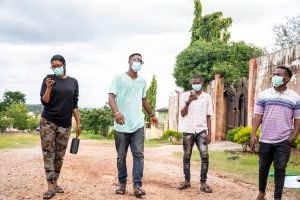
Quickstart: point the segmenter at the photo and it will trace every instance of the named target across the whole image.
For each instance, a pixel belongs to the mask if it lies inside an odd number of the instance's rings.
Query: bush
[[[234,141],[234,137],[236,134],[237,133],[242,129],[242,127],[239,127],[231,129],[227,132],[226,139],[226,140],[230,141]]]
[[[115,137],[115,130],[113,129],[109,134],[107,138],[108,139],[114,139]]]
[[[233,141],[237,143],[242,145],[244,151],[246,151],[247,147],[250,143],[252,128],[253,127],[243,127],[235,134],[234,139]],[[260,133],[260,129],[259,128],[256,134],[256,137],[259,138]]]
[[[165,140],[168,140],[172,142],[175,137],[176,142],[177,141],[180,141],[182,138],[182,133],[177,131],[171,130],[166,130],[162,136],[161,138]]]
[[[300,150],[300,134],[299,134],[295,143],[298,150]]]

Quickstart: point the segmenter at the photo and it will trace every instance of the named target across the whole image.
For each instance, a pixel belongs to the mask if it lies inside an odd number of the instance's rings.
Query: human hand
[[[55,81],[50,78],[47,78],[45,81],[45,83],[47,87],[48,88],[52,88],[55,82]]]
[[[118,124],[123,125],[125,124],[125,120],[123,115],[119,112],[118,111],[116,115],[115,113],[115,119]]]
[[[76,138],[78,138],[79,137],[81,132],[81,128],[80,125],[77,125],[76,130]]]
[[[257,138],[255,134],[252,134],[251,137],[250,144],[250,148],[253,152],[255,150],[255,146],[257,142]]]
[[[155,126],[156,128],[158,124],[158,118],[157,120],[156,116],[152,116],[154,117],[150,117],[150,120],[151,124]]]

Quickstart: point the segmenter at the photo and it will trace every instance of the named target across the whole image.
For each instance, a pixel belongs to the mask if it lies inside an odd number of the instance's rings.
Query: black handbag
[[[77,138],[73,138],[71,144],[70,153],[75,154],[77,154],[79,146],[80,141],[81,140]]]

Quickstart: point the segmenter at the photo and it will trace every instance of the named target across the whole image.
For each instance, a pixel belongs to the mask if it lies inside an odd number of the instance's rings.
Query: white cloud
[[[127,62],[129,54],[133,52],[141,52],[145,62],[140,75],[145,77],[149,85],[153,74],[155,74],[158,81],[158,97],[157,108],[167,106],[169,93],[177,89],[172,75],[176,55],[189,45],[190,39],[190,29],[193,18],[193,0],[105,0],[88,0],[84,1],[78,0],[47,0],[43,1],[33,0],[22,1],[14,0],[2,0],[0,8],[0,25],[1,29],[0,36],[0,96],[6,90],[18,90],[26,94],[28,103],[39,103],[39,95],[42,78],[52,71],[49,69],[51,56],[58,53],[63,55],[67,62],[67,74],[78,79],[80,86],[80,97],[79,106],[84,107],[101,107],[106,101],[111,81],[114,76],[127,70],[128,66]],[[204,14],[222,10],[224,17],[232,16],[233,20],[231,31],[233,40],[242,40],[263,47],[270,47],[272,43],[272,28],[274,23],[283,22],[286,16],[292,16],[297,14],[300,2],[296,0],[277,1],[239,0],[202,0]]]

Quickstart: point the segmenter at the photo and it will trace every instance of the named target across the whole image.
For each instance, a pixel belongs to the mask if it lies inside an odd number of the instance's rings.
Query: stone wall
[[[256,101],[262,91],[268,88],[272,87],[271,78],[272,74],[276,67],[281,66],[285,66],[290,68],[293,72],[293,76],[291,80],[288,84],[288,87],[293,90],[300,94],[300,69],[299,71],[300,65],[300,44],[297,45],[290,48],[283,49],[274,53],[262,57],[256,58],[251,60],[249,64],[249,74],[248,107],[248,125],[251,126],[252,124],[252,118],[253,108]]]

